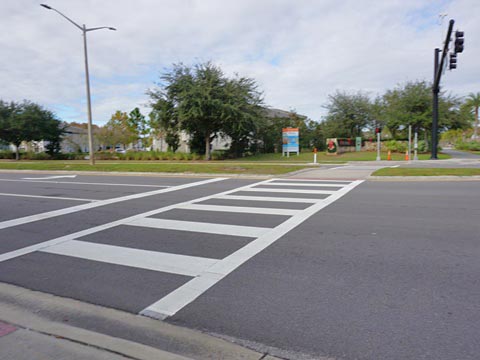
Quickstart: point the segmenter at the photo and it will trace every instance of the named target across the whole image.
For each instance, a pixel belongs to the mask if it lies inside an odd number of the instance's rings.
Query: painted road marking
[[[263,201],[282,202],[305,203],[315,203],[319,201],[321,199],[303,198],[294,198],[272,197],[265,197],[253,196],[231,195],[222,195],[224,196],[219,196],[216,198],[221,199],[237,200],[250,201]]]
[[[287,233],[302,223],[314,214],[340,198],[363,182],[361,179],[353,182],[322,201],[311,206],[287,220],[270,231],[259,237],[242,248],[218,262],[204,272],[148,307],[141,311],[141,314],[152,317],[163,319],[173,315],[190,303],[223,278],[251,258],[266,248]]]
[[[42,250],[42,252],[79,258],[120,265],[150,270],[184,275],[193,277],[205,271],[219,260],[214,259],[151,251],[108,245],[74,240],[70,240]]]
[[[111,228],[154,215],[171,210],[175,209],[179,206],[187,204],[192,204],[196,202],[201,202],[248,188],[271,181],[272,180],[266,180],[261,182],[248,185],[238,188],[220,193],[192,200],[177,204],[170,205],[162,208],[153,210],[115,221],[77,232],[39,243],[19,249],[6,253],[0,255],[0,262],[5,261],[34,252],[39,251],[66,241],[72,240]],[[184,188],[191,186],[195,186],[215,181],[223,180],[226,178],[217,178],[179,186],[179,187],[155,191],[155,194],[172,191],[180,187]],[[145,194],[149,194],[152,192],[144,193]]]
[[[100,200],[76,198],[64,197],[46,196],[34,195],[16,194],[10,193],[0,193],[0,196],[24,197],[31,198],[42,198],[46,199],[65,200],[81,201],[86,202],[96,202]]]
[[[263,214],[276,215],[294,215],[301,210],[289,209],[265,208],[246,207],[234,206],[210,205],[194,204],[178,206],[179,209],[207,211],[230,212],[235,213]]]
[[[62,175],[58,176],[52,176],[37,178],[22,178],[25,180],[46,180],[50,179],[67,178],[74,178],[78,175]]]
[[[172,187],[153,191],[125,196],[111,199],[103,200],[62,209],[38,214],[1,222],[0,223],[0,229],[3,229],[24,224],[42,220],[60,216],[93,208],[140,198],[147,197],[179,190],[224,180],[227,178],[214,178]]]
[[[265,188],[261,188],[255,187],[257,188],[252,188],[244,190],[242,191],[249,192],[264,192],[285,193],[289,193],[310,194],[326,194],[330,195],[335,193],[337,191],[323,190],[314,190],[292,189],[281,189]]]
[[[338,166],[340,167],[335,167],[327,169],[328,170],[337,170],[346,168],[349,166]]]
[[[325,199],[295,199],[287,198],[286,202],[298,201],[312,203],[310,207],[296,212],[290,218],[274,228],[266,228],[160,219],[149,217],[169,210],[194,206],[209,199],[219,199],[235,196],[231,193],[253,189],[258,185],[267,184],[276,180],[271,179],[220,193],[157,209],[47,241],[0,255],[0,261],[4,261],[36,251],[41,251],[112,263],[121,265],[138,267],[145,266],[151,270],[184,274],[188,272],[194,278],[141,311],[141,314],[162,319],[171,316],[190,303],[212,286],[251,258],[259,253],[314,214],[340,198],[364,181],[354,181],[338,190],[333,192]],[[199,232],[205,231],[211,233],[255,237],[250,243],[221,260],[172,254],[85,242],[81,241],[81,237],[119,225],[129,225]],[[278,201],[278,198],[241,196],[245,199],[260,198],[264,201]],[[310,193],[316,193],[316,190],[304,190]],[[233,198],[238,201],[238,196]]]
[[[271,228],[243,226],[219,224],[215,223],[196,222],[177,220],[172,220],[148,218],[144,218],[125,223],[125,225],[129,225],[143,227],[147,227],[161,229],[175,230],[216,234],[247,237],[257,237],[262,235],[271,230]]]
[[[66,181],[58,181],[28,180],[6,179],[0,179],[0,181],[9,182],[15,182],[38,183],[61,184],[87,185],[104,186],[113,186],[136,187],[140,187],[161,188],[165,188],[172,187],[172,185],[159,185],[137,184],[111,183],[102,183],[88,182]]]
[[[330,180],[332,179],[324,180],[302,179],[295,179],[287,178],[285,179],[273,179],[273,183],[280,182],[286,182],[284,181],[303,183],[303,182],[308,183],[316,183],[320,184],[325,183],[344,183],[342,184],[347,185],[351,183],[351,181],[347,180]],[[327,169],[330,170],[332,169]]]
[[[337,188],[345,186],[347,184],[340,184],[322,183],[318,183],[314,184],[308,183],[303,184],[287,182],[272,182],[267,184],[269,186],[294,186],[313,187],[337,187]]]

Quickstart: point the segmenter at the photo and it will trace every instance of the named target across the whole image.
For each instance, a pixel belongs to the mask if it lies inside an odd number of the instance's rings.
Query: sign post
[[[412,134],[412,127],[413,126],[409,125],[408,132],[408,156],[410,160],[411,152],[411,146],[412,140],[411,142]]]
[[[377,154],[376,161],[380,161],[381,159],[381,133],[379,132],[377,132]]]
[[[313,150],[314,156],[314,164],[317,164],[317,149],[315,146]]]
[[[283,128],[282,131],[282,144],[283,142],[282,149],[282,156],[287,155],[285,156],[289,157],[290,152],[296,152],[298,157],[299,153],[299,129],[297,128]]]
[[[418,134],[415,130],[414,137],[414,160],[418,160]]]

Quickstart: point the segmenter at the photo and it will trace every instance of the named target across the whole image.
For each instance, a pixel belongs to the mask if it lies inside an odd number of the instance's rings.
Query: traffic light
[[[456,53],[450,53],[449,68],[451,70],[456,69],[457,67],[457,57]]]
[[[459,53],[463,52],[464,48],[464,32],[462,31],[456,31],[455,34],[455,47],[454,51],[455,53]]]
[[[381,133],[381,128],[380,127],[376,127],[375,130],[375,134],[377,134]]]

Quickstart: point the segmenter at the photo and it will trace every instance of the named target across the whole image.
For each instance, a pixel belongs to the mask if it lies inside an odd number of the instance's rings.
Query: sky
[[[227,76],[241,75],[255,79],[269,107],[294,111],[320,122],[325,115],[329,95],[339,91],[368,93],[372,98],[408,81],[432,80],[434,47],[443,48],[449,18],[455,20],[454,30],[465,31],[465,51],[458,55],[457,70],[446,71],[442,79],[442,89],[458,97],[480,91],[480,0],[468,0],[222,0],[2,0],[0,43],[0,99],[7,101],[21,101],[25,99],[38,103],[55,112],[60,119],[69,122],[87,122],[86,91],[82,32],[58,14],[39,5],[44,2],[79,23],[88,27],[113,26],[118,31],[102,30],[89,32],[87,38],[94,124],[104,125],[117,110],[128,112],[138,106],[145,115],[150,111],[147,89],[153,89],[161,74],[167,72],[175,62],[190,65],[211,61],[222,69]]]

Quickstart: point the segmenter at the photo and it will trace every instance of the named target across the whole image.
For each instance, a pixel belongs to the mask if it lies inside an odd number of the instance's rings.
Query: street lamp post
[[[82,31],[84,43],[84,51],[85,69],[86,83],[87,103],[88,125],[89,156],[90,164],[95,166],[95,159],[93,141],[92,116],[91,104],[90,85],[88,65],[87,46],[87,32],[102,29],[116,30],[115,28],[106,26],[100,27],[90,28],[86,28],[85,23],[82,27],[62,13],[54,8],[48,5],[44,4],[39,4],[43,7],[49,10],[53,10],[63,17]]]

